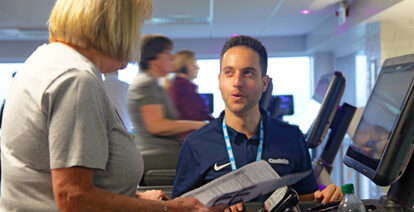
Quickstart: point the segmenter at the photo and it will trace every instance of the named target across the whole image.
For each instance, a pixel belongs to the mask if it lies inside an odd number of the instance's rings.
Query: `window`
[[[310,57],[280,57],[276,58],[268,58],[268,67],[267,74],[272,78],[273,84],[273,95],[292,94],[294,99],[294,114],[290,116],[284,116],[284,120],[292,124],[299,125],[304,118],[305,117],[310,98],[311,98],[310,93],[310,74],[311,76],[310,67]]]
[[[24,63],[0,63],[0,104],[2,104],[3,100],[7,97],[8,91],[12,81],[12,74],[20,69],[23,64]]]
[[[198,85],[198,93],[213,93],[214,103],[214,107],[213,116],[218,117],[220,113],[224,110],[224,103],[221,97],[221,94],[219,89],[218,76],[220,72],[220,61],[217,59],[212,59],[208,60],[197,60],[197,63],[200,69],[199,69],[197,78],[193,82]]]
[[[369,96],[369,93],[367,79],[367,57],[362,54],[358,54],[360,55],[356,55],[356,92],[356,107],[361,107],[365,106]]]
[[[129,63],[127,67],[125,69],[121,70],[119,70],[118,75],[119,80],[123,81],[129,84],[133,83],[132,82],[139,70],[139,67],[137,63]]]

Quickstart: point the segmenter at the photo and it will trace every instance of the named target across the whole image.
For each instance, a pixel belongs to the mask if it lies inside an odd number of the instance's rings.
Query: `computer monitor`
[[[366,105],[360,121],[352,138],[353,142],[349,147],[343,161],[346,165],[365,175],[378,185],[383,186],[387,186],[398,180],[403,173],[411,157],[414,150],[414,95],[413,90],[414,68],[414,54],[386,59]]]
[[[315,102],[311,102],[310,106],[314,109],[317,109],[316,101],[321,101],[319,112],[312,112],[318,115],[313,120],[306,116],[305,120],[308,124],[312,123],[309,128],[301,126],[302,131],[306,128],[308,129],[305,134],[307,142],[309,148],[314,148],[318,146],[324,139],[332,122],[332,121],[337,110],[345,89],[345,77],[341,72],[337,71],[335,72],[326,74],[322,76],[316,88],[314,98]],[[325,95],[323,95],[324,91],[326,91]]]
[[[270,113],[269,115],[274,118],[281,119],[286,115],[293,115],[294,113],[294,102],[293,95],[274,95],[273,94],[272,99],[270,106]]]
[[[281,102],[278,114],[281,115],[293,115],[294,113],[294,104],[293,95],[276,95],[276,97],[281,99]]]
[[[214,109],[214,95],[211,93],[201,93],[200,95],[204,100],[206,104],[207,105],[210,112],[211,113],[213,113]]]
[[[305,135],[310,132],[311,127],[314,122],[321,107],[322,103],[331,81],[334,74],[334,72],[330,72],[330,73],[322,75],[319,80],[316,86],[316,88],[312,97],[309,101],[309,104],[308,104],[306,113],[304,118],[299,125],[299,127],[301,130]]]

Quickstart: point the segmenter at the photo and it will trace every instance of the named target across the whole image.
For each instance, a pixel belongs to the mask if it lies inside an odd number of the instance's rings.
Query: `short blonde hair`
[[[152,12],[152,5],[151,0],[57,0],[49,18],[49,38],[50,42],[61,42],[73,45],[82,48],[93,48],[104,54],[107,54],[115,58],[131,62],[138,62],[140,55],[140,41],[141,27],[145,19],[150,19]]]
[[[186,74],[188,73],[188,71],[186,67],[189,62],[191,62],[191,60],[195,59],[195,53],[189,50],[180,50],[182,51],[178,51],[174,56],[175,57],[173,65],[173,71],[177,73],[181,73]]]

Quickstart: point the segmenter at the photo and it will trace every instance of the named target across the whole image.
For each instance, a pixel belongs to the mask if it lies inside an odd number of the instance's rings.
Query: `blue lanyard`
[[[230,162],[231,166],[233,171],[237,169],[237,167],[235,161],[234,156],[231,145],[229,137],[225,119],[225,115],[223,118],[222,127],[224,135],[224,137],[227,149]],[[263,142],[264,138],[263,123],[261,118],[260,120],[260,142],[258,148],[257,156],[256,157],[256,161],[260,161],[262,157]]]

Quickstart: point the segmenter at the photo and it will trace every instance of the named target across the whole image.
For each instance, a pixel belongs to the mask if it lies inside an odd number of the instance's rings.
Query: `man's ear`
[[[262,92],[265,92],[267,88],[268,84],[270,80],[269,76],[267,75],[263,77],[262,78],[263,87]]]

